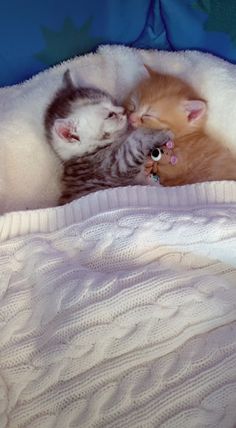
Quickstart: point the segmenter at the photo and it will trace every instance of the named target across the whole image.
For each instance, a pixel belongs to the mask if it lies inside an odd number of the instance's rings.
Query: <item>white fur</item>
[[[81,104],[76,103],[71,114],[65,119],[56,120],[52,132],[52,140],[51,144],[56,152],[62,160],[66,160],[70,159],[74,156],[79,156],[93,151],[98,147],[102,147],[114,141],[116,135],[120,132],[125,132],[128,124],[127,117],[124,113],[124,107],[115,106],[109,99],[97,104],[79,105]],[[58,131],[57,126],[58,121],[69,131],[72,131],[74,136],[78,138],[67,139]],[[111,135],[110,139],[103,139],[104,133],[108,133]],[[117,116],[109,118],[108,115],[114,112]]]
[[[55,205],[59,194],[59,185],[61,170],[59,160],[47,143],[44,134],[43,117],[46,106],[50,101],[61,84],[63,74],[69,66],[75,84],[79,82],[86,86],[94,85],[108,91],[121,102],[134,85],[147,73],[142,63],[145,63],[156,69],[174,74],[183,78],[195,87],[202,97],[207,99],[209,112],[208,125],[210,132],[217,134],[225,145],[236,152],[236,67],[211,55],[190,51],[177,53],[138,50],[117,46],[107,46],[99,48],[97,54],[92,54],[77,58],[41,73],[23,84],[0,89],[0,212],[30,208],[37,208]]]

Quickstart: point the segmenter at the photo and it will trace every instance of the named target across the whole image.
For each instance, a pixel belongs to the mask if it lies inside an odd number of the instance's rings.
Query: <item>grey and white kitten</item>
[[[72,81],[68,70],[64,75],[62,88],[58,91],[53,101],[48,107],[45,117],[45,127],[48,140],[57,154],[63,162],[64,170],[62,181],[62,193],[59,203],[64,204],[85,195],[101,189],[139,184],[148,184],[144,171],[144,164],[147,156],[153,148],[161,145],[168,141],[173,135],[168,131],[163,132],[141,128],[136,130],[129,129],[128,120],[123,107],[117,106],[111,96],[98,89],[88,88],[76,88]]]

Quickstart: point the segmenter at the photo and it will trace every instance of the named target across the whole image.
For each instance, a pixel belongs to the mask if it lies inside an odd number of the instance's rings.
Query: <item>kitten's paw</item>
[[[169,141],[174,139],[174,135],[172,131],[168,130],[166,131],[161,131],[157,136],[156,144],[157,146],[161,146],[165,144]]]
[[[168,130],[167,129],[166,134],[169,138],[171,140],[173,140],[175,136],[174,137],[174,133],[170,130]]]

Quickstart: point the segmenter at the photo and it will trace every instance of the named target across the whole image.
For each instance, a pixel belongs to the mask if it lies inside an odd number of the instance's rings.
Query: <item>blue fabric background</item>
[[[236,0],[86,0],[1,0],[0,5],[0,86],[17,83],[65,59],[94,50],[99,44],[110,43],[122,43],[130,46],[173,50],[186,49],[196,49],[211,52],[236,63]]]

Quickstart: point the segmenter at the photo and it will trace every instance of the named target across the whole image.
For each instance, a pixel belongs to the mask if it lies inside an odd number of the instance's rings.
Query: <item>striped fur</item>
[[[125,141],[119,141],[102,148],[98,148],[95,152],[79,157],[74,158],[64,163],[63,190],[60,200],[61,205],[70,202],[75,199],[95,191],[113,187],[126,186],[134,184],[147,184],[144,168],[146,158],[152,148],[163,144],[171,137],[170,133],[144,129],[139,129],[132,132]]]

